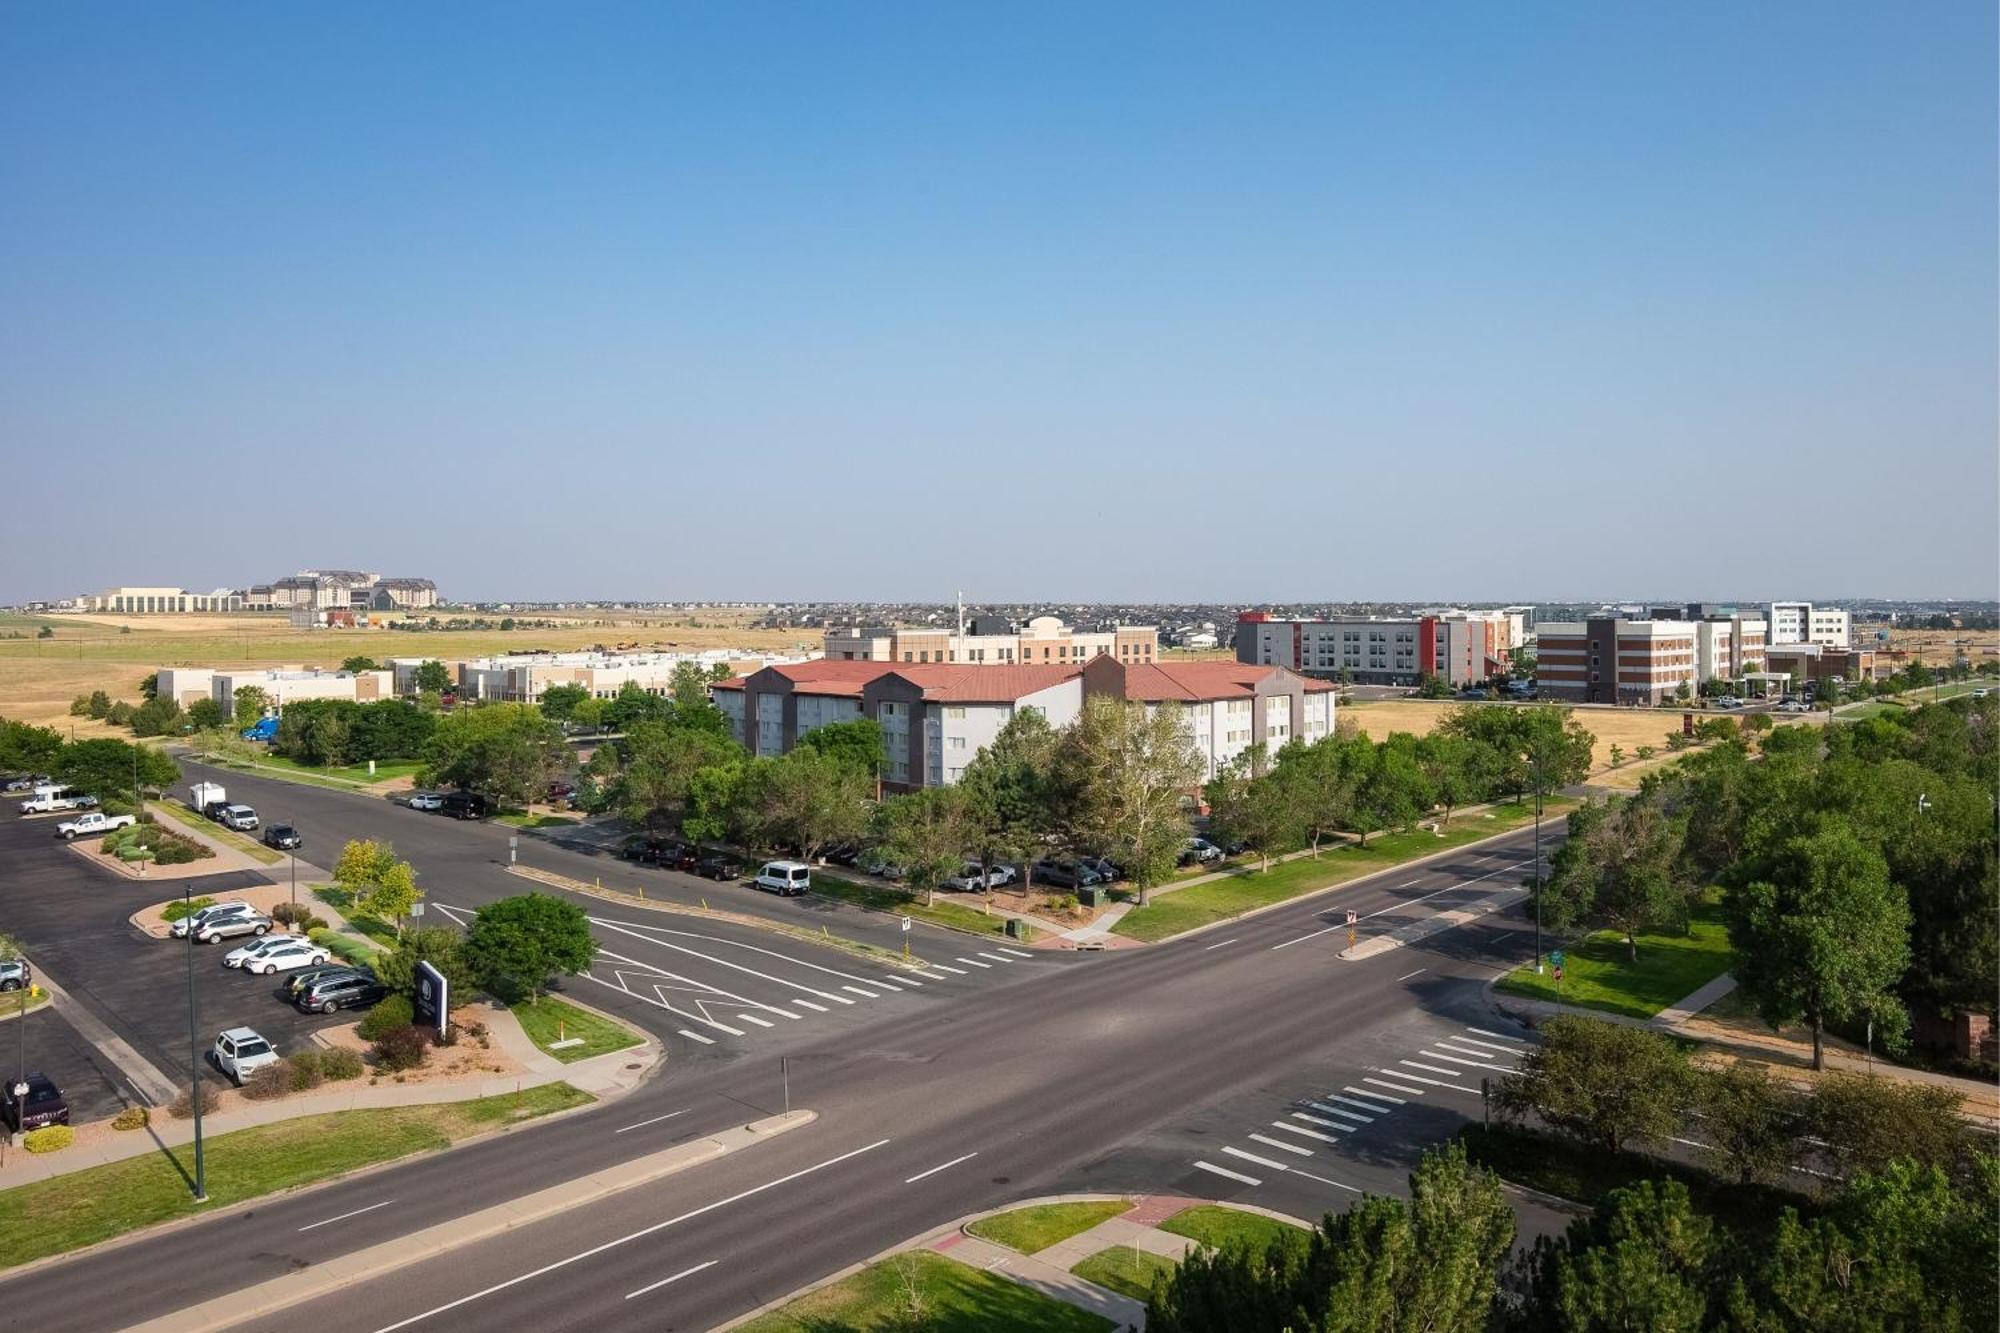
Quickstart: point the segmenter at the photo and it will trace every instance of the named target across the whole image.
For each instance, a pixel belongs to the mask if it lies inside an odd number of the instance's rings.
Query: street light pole
[[[199,1048],[196,1009],[194,951],[196,930],[190,918],[191,911],[182,918],[190,921],[188,932],[187,972],[189,1029],[192,1088],[191,1096],[194,1130],[194,1170],[193,1197],[195,1202],[206,1202],[202,1125],[202,1097]],[[184,906],[191,908],[192,887],[190,881],[184,881]]]
[[[1543,972],[1542,913],[1542,859],[1540,826],[1543,812],[1542,773],[1539,757],[1531,750],[1528,755],[1535,791],[1534,832],[1534,860],[1533,864],[1535,920],[1535,969],[1538,976]]]

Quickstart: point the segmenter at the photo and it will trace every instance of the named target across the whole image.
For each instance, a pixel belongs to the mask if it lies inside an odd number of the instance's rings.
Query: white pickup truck
[[[90,812],[71,820],[59,823],[56,828],[56,835],[66,841],[82,836],[102,835],[116,829],[134,824],[137,820],[131,815],[107,815],[101,812]]]

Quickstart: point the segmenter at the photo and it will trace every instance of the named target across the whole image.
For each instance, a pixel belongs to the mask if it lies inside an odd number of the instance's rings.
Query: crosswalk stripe
[[[1521,1045],[1525,1044],[1521,1038],[1514,1037],[1475,1027],[1467,1026],[1466,1031]]]
[[[1370,1098],[1396,1105],[1407,1105],[1405,1099],[1348,1085],[1342,1089],[1359,1097]]]
[[[992,965],[989,963],[984,963],[962,956],[958,956],[955,961],[968,964],[970,966],[983,969],[990,969]]]
[[[1466,1088],[1461,1085],[1441,1081],[1399,1071],[1394,1071],[1397,1077],[1426,1084],[1432,1086],[1477,1095],[1477,1090]],[[1398,1061],[1406,1065],[1412,1063],[1407,1061]]]
[[[715,1044],[713,1039],[686,1029],[679,1029],[678,1034],[700,1044]]]
[[[1421,1069],[1431,1073],[1449,1077],[1465,1077],[1464,1070],[1446,1068],[1410,1060],[1401,1060],[1397,1063],[1413,1068]],[[1463,1090],[1462,1085],[1449,1085],[1459,1087]]]
[[[882,979],[884,983],[902,987],[910,987],[921,988],[922,983],[912,979],[890,976]]]
[[[1249,1185],[1256,1186],[1262,1183],[1259,1179],[1196,1159],[1192,1164],[1196,1168]]]
[[[1253,1132],[1248,1135],[1250,1139],[1297,1155],[1312,1156],[1312,1150],[1306,1148],[1276,1140],[1262,1134]]]
[[[1355,1127],[1350,1125],[1295,1111],[1290,1113],[1293,1118],[1324,1127],[1338,1130],[1345,1133],[1350,1133],[1354,1132]]]
[[[1422,1089],[1411,1087],[1381,1079],[1364,1076],[1361,1081],[1365,1083],[1382,1087],[1392,1088],[1399,1092],[1406,1093],[1416,1097],[1424,1094]]]
[[[860,987],[849,985],[843,985],[842,989],[854,994],[869,998],[879,998],[879,992],[865,989]]]
[[[1313,1100],[1307,1100],[1305,1104],[1319,1111],[1362,1124],[1373,1123],[1375,1117],[1361,1114],[1355,1111],[1329,1105]]]
[[[935,972],[918,969],[916,974],[931,980],[942,981],[945,977]]]
[[[939,971],[959,976],[967,975],[963,969],[954,968],[941,964],[931,965]]]
[[[1509,1055],[1517,1055],[1521,1053],[1518,1048],[1503,1046],[1496,1043],[1478,1041],[1470,1038],[1454,1036],[1445,1040],[1457,1043],[1464,1046],[1472,1047]]]
[[[1434,1045],[1438,1050],[1497,1062],[1513,1058],[1519,1053],[1509,1051],[1494,1051],[1475,1046],[1460,1039],[1439,1039]]]
[[[1350,1106],[1379,1115],[1389,1114],[1394,1109],[1390,1106],[1329,1093],[1325,1095],[1329,1101],[1336,1102]]]
[[[986,951],[977,951],[979,957],[1002,963],[1010,963],[1015,960],[1002,955]]]
[[[1471,1059],[1427,1049],[1419,1053],[1429,1058],[1445,1060],[1455,1064],[1492,1070],[1504,1073],[1514,1072],[1511,1067],[1480,1060]]]
[[[747,1022],[763,1028],[771,1028],[776,1026],[765,1019],[749,1014],[735,1014],[738,1021]]]
[[[816,1012],[824,1013],[828,1011],[826,1007],[818,1004],[800,1000],[793,1000],[788,1002],[803,1008],[811,1009]]]
[[[1285,1122],[1272,1122],[1273,1127],[1288,1132],[1309,1137],[1329,1143],[1336,1143],[1340,1141],[1337,1136],[1324,1133],[1297,1125],[1293,1125]]]
[[[1223,1153],[1247,1160],[1277,1171],[1284,1171],[1288,1169],[1283,1163],[1271,1159],[1260,1157],[1255,1154],[1237,1148],[1232,1145],[1225,1145],[1222,1149]]]
[[[1032,953],[1015,949],[1005,946],[998,946],[1000,952],[1012,955],[1019,958],[1029,958],[1034,957]]]

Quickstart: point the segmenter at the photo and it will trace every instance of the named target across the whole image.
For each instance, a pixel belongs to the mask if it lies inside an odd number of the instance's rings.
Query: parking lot
[[[62,1014],[46,1003],[24,1016],[0,1022],[0,1077],[11,1080],[23,1074],[43,1072],[57,1084],[70,1104],[72,1119],[79,1122],[111,1116],[138,1099],[120,1071],[94,1047]],[[0,1012],[13,1013],[14,996],[0,996]]]
[[[7,811],[0,819],[0,930],[16,939],[36,969],[173,1083],[185,1085],[190,1067],[188,944],[150,938],[129,924],[131,913],[190,888],[196,896],[226,897],[234,890],[269,881],[259,872],[236,871],[184,881],[133,881],[76,855],[53,837],[53,823]],[[304,1015],[277,994],[283,978],[252,977],[220,965],[227,946],[195,946],[193,971],[197,1038],[204,1050],[222,1028],[242,1024],[256,1028],[286,1053],[300,1048],[316,1028],[353,1020],[354,1015]],[[51,1058],[62,1059],[65,1039],[50,1035]],[[60,1024],[74,1042],[82,1042],[71,1024]],[[95,1052],[97,1066],[108,1067],[109,1057]],[[0,1039],[19,1039],[0,1024]]]

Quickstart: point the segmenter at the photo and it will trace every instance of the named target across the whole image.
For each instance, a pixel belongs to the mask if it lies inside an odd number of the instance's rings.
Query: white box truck
[[[226,804],[228,799],[225,788],[221,784],[209,782],[200,782],[192,785],[189,792],[189,807],[199,813],[204,813],[213,804]]]

